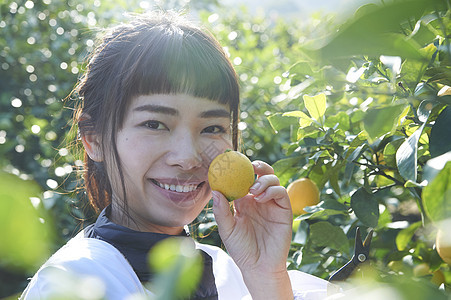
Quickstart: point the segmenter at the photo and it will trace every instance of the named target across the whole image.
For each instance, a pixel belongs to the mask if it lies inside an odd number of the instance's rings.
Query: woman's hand
[[[231,213],[229,204],[225,197],[217,191],[213,191],[213,209],[221,238],[229,253],[240,269],[247,286],[254,299],[289,299],[293,297],[291,286],[286,268],[286,262],[291,242],[292,228],[292,214],[290,202],[285,188],[280,186],[278,178],[274,174],[272,167],[261,161],[255,161],[253,164],[257,179],[250,190],[250,194],[234,201],[235,215]]]

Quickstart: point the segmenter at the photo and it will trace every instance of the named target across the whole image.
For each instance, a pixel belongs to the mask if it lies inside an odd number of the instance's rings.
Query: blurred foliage
[[[203,260],[201,252],[195,249],[195,245],[192,239],[180,237],[173,237],[160,242],[152,248],[149,254],[149,264],[156,274],[154,280],[148,284],[149,288],[155,295],[150,299],[185,299],[192,295],[201,279],[203,270]]]
[[[36,270],[40,265],[40,261],[47,259],[51,253],[51,247],[53,235],[53,225],[51,219],[46,215],[46,211],[42,207],[40,199],[40,187],[35,182],[28,180],[23,180],[12,174],[0,171],[0,227],[5,229],[0,237],[0,256],[2,259],[0,263],[0,267],[18,271],[26,270],[32,272]],[[12,186],[20,187],[20,189],[11,189]]]
[[[289,260],[289,268],[301,270],[326,279],[352,256],[355,227],[375,229],[370,255],[373,272],[368,271],[366,276],[388,286],[386,290],[398,289],[406,296],[423,282],[428,288],[421,292],[426,298],[445,297],[445,293],[428,283],[437,271],[443,272],[447,290],[451,280],[450,266],[443,263],[434,246],[437,223],[451,216],[449,168],[443,162],[450,160],[450,95],[442,91],[451,85],[450,4],[448,0],[400,0],[362,6],[342,25],[335,24],[333,16],[315,14],[309,22],[249,12],[244,8],[222,7],[218,1],[174,1],[36,0],[11,0],[0,3],[0,169],[26,180],[36,182],[40,189],[38,214],[49,224],[54,224],[56,233],[49,249],[53,252],[95,217],[82,194],[75,191],[80,183],[76,174],[83,164],[70,147],[76,138],[69,131],[71,124],[71,101],[67,97],[82,72],[84,59],[92,48],[97,28],[122,20],[124,11],[144,12],[158,6],[162,8],[189,8],[191,13],[203,22],[227,50],[240,78],[242,100],[241,115],[242,151],[252,159],[262,159],[272,164],[282,184],[286,186],[297,178],[310,177],[321,190],[321,202],[316,206],[308,208],[310,212],[297,218]],[[0,297],[19,292],[26,286],[25,278],[36,270],[9,267],[2,256],[0,266]],[[211,211],[207,208],[191,227],[192,235],[206,243],[221,245]],[[413,277],[413,269],[424,262],[429,268],[422,278]],[[10,184],[11,191],[19,191],[23,184]],[[45,259],[39,256],[33,264],[38,266]],[[2,194],[1,206],[7,197]],[[19,229],[27,231],[25,223]]]

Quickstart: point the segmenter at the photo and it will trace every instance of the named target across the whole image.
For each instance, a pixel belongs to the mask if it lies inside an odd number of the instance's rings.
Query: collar
[[[144,232],[136,231],[112,222],[109,218],[111,206],[107,206],[99,215],[96,222],[85,229],[85,237],[99,239],[109,243],[119,250],[125,257],[131,265],[135,272],[141,282],[148,282],[152,280],[153,274],[147,263],[147,256],[151,248],[160,241],[173,236],[173,235],[149,232]],[[199,250],[202,254],[204,264],[203,275],[197,291],[196,290],[195,296],[189,299],[217,299],[217,291],[213,273],[212,258],[206,252]],[[189,233],[183,230],[180,236],[184,236],[189,237]]]

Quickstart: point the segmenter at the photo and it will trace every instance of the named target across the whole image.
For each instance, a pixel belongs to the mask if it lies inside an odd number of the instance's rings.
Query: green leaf
[[[360,122],[364,119],[365,115],[365,112],[360,109],[358,109],[351,112],[350,117],[350,119],[352,123],[356,123]]]
[[[427,82],[433,82],[451,86],[451,67],[449,66],[444,66],[440,67],[433,67],[426,70],[425,75],[430,77]]]
[[[278,176],[281,185],[283,186],[287,185],[289,180],[302,169],[301,163],[300,163],[304,158],[301,156],[294,156],[296,157],[291,157],[279,160],[275,162],[272,166],[274,170],[275,175]]]
[[[426,123],[423,123],[408,139],[404,141],[398,149],[396,153],[396,161],[399,173],[406,180],[417,181],[417,158],[418,142],[421,136],[423,130]]]
[[[17,268],[22,268],[26,270],[32,270],[41,264],[50,255],[51,241],[53,237],[51,229],[52,225],[49,218],[41,219],[43,217],[31,202],[32,198],[35,204],[40,203],[39,197],[42,190],[36,182],[23,180],[14,175],[3,172],[0,172],[0,227],[4,229],[0,235],[0,257],[8,264]]]
[[[289,68],[289,70],[290,74],[295,75],[297,75],[297,78],[305,78],[305,75],[309,75],[310,76],[315,73],[313,69],[312,70],[312,65],[310,61],[303,60],[299,60],[293,65]]]
[[[329,182],[334,191],[338,194],[339,197],[341,197],[341,191],[339,183],[340,172],[345,163],[343,160],[341,163],[338,163],[328,172]]]
[[[306,127],[302,127],[298,128],[297,135],[297,139],[300,140],[313,135],[321,131],[320,130],[320,129],[316,127],[312,126],[308,126]]]
[[[308,236],[308,230],[309,226],[307,222],[298,221],[299,223],[299,225],[296,231],[295,235],[293,239],[293,242],[299,244],[305,244],[307,240]]]
[[[375,228],[377,226],[379,217],[379,206],[377,201],[374,195],[370,193],[368,193],[365,189],[361,187],[351,196],[351,206],[355,214],[362,223],[367,226]]]
[[[424,21],[419,21],[417,24],[418,28],[412,33],[411,38],[413,38],[420,46],[426,45],[432,41],[436,38],[437,33],[432,30],[431,29],[425,21],[423,20]],[[429,23],[432,20],[428,20]]]
[[[451,150],[451,107],[447,106],[440,114],[435,121],[435,123],[432,127],[430,137],[430,141],[429,148],[432,158],[439,156]]]
[[[443,96],[437,97],[436,100],[441,103],[447,105],[451,105],[451,95],[445,95]]]
[[[371,140],[374,140],[388,133],[392,132],[398,123],[398,119],[401,114],[406,106],[405,104],[397,104],[399,105],[385,106],[387,107],[372,108],[368,109],[363,120],[363,124],[364,128],[368,135]]]
[[[416,182],[409,180],[407,180],[404,185],[404,187],[409,188],[414,188],[419,187],[417,188],[422,188],[425,186],[422,184],[420,184]]]
[[[388,224],[392,222],[392,216],[389,210],[387,209],[385,209],[380,215],[379,217],[378,224],[377,228],[383,228],[387,226]]]
[[[422,223],[423,222],[419,221],[412,224],[408,227],[402,230],[397,234],[396,239],[396,244],[399,251],[401,251],[406,250],[407,244],[411,241],[414,234],[416,230],[420,227],[421,227]]]
[[[311,242],[318,246],[323,247],[329,247],[343,253],[348,254],[350,250],[348,240],[345,234],[341,228],[337,226],[333,226],[330,222],[321,221],[310,225],[310,238]]]
[[[308,206],[303,209],[309,213],[297,216],[296,220],[315,219],[325,219],[331,216],[338,215],[342,215],[344,216],[348,214],[348,208],[343,204],[335,200],[329,199],[326,201],[322,201],[318,204],[314,206]]]
[[[301,215],[295,219],[298,219],[296,220],[317,219],[326,219],[332,216],[340,215],[345,216],[347,215],[347,212],[343,211],[336,210],[330,209],[319,209],[318,210],[316,206],[307,206],[303,209],[308,213],[306,214]]]
[[[395,167],[396,165],[396,153],[398,149],[404,141],[403,137],[398,137],[398,138],[390,142],[384,147],[383,154],[384,160],[387,166],[390,166]]]
[[[433,108],[439,104],[439,102],[432,99],[426,99],[421,102],[417,110],[417,114],[420,121],[422,122],[426,122],[430,115]]]
[[[423,190],[422,195],[422,199],[425,211],[427,216],[434,222],[441,221],[451,217],[451,163],[449,160],[445,166],[438,174]]]
[[[326,109],[326,95],[323,93],[317,95],[312,97],[313,96],[304,95],[303,98],[305,106],[309,112],[310,116],[322,124],[322,119],[325,113]]]
[[[401,23],[412,18],[419,19],[427,8],[434,8],[435,5],[444,5],[443,1],[437,0],[411,0],[409,1],[396,1],[362,11],[344,25],[320,50],[320,54],[325,58],[333,60],[340,58],[356,55],[366,55],[371,56],[388,55],[421,60],[423,57],[419,50],[421,46],[412,39],[406,39],[404,35],[398,34]]]
[[[352,178],[352,177],[356,171],[360,169],[359,168],[356,164],[352,162],[347,162],[349,163],[346,163],[344,175],[343,179],[343,183],[344,185],[348,185],[350,182]]]
[[[295,117],[299,118],[299,125],[302,127],[309,126],[313,121],[308,115],[301,111],[290,111],[292,112],[287,112],[282,114],[283,117],[287,116],[290,117]]]
[[[281,130],[287,128],[291,126],[299,126],[298,124],[299,122],[297,117],[289,116],[285,116],[284,117],[282,113],[276,113],[274,114],[267,117],[267,118],[271,126],[276,133]]]
[[[333,128],[336,126],[341,129],[345,131],[349,130],[350,128],[350,119],[349,115],[345,112],[344,111],[340,111],[335,115],[326,117],[325,124],[328,127]]]

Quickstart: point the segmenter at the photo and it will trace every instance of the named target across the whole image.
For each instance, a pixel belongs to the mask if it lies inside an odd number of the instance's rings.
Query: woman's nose
[[[199,152],[200,147],[199,143],[191,134],[186,133],[177,137],[174,137],[174,141],[171,146],[170,152],[167,159],[168,164],[174,166],[178,166],[184,170],[189,170],[203,166],[202,165],[202,159],[200,151]]]

